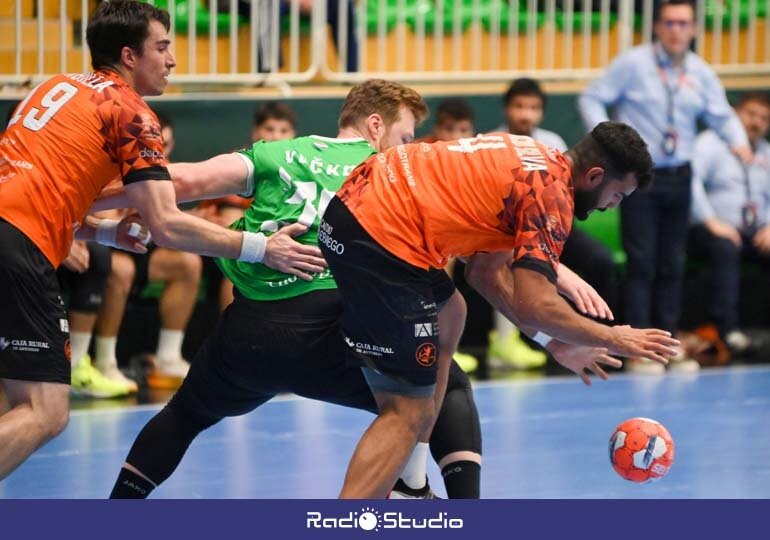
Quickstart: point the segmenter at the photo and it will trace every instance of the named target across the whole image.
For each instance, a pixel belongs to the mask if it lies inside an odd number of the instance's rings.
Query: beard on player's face
[[[602,182],[600,185],[592,189],[574,188],[574,214],[577,219],[582,221],[587,219],[591,211],[597,209],[605,182]],[[605,209],[599,209],[603,211]]]

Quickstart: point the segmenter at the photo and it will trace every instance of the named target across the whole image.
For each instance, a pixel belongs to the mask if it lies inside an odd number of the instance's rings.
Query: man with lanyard
[[[580,96],[579,105],[586,127],[590,129],[608,118],[606,107],[613,106],[615,118],[636,128],[649,146],[655,165],[655,183],[649,191],[634,194],[622,208],[622,234],[624,247],[628,255],[626,293],[627,322],[635,327],[656,326],[671,332],[676,331],[680,313],[681,294],[690,204],[691,163],[699,118],[719,135],[742,161],[750,162],[752,153],[742,126],[728,103],[721,83],[705,61],[689,50],[696,31],[694,6],[690,0],[670,0],[661,4],[656,14],[654,29],[658,39],[655,43],[634,47],[615,59],[602,77],[592,83]],[[638,360],[629,364],[629,368],[646,373],[663,373],[663,365]],[[700,365],[681,354],[670,365],[672,369],[697,370]]]
[[[750,93],[743,96],[735,109],[746,131],[754,153],[754,160],[748,166],[731,154],[725,143],[711,130],[703,132],[696,141],[693,164],[693,197],[692,220],[695,224],[690,235],[690,247],[695,255],[707,258],[712,272],[708,308],[709,317],[717,327],[720,336],[734,353],[743,353],[750,347],[750,339],[738,326],[738,306],[740,283],[740,264],[742,259],[757,260],[766,266],[770,263],[770,145],[765,138],[770,127],[770,96],[763,93]]]

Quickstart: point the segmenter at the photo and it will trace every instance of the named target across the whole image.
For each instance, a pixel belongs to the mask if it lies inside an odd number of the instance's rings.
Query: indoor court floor
[[[484,452],[482,475],[482,498],[769,498],[770,491],[770,367],[733,367],[703,371],[695,375],[637,376],[614,374],[608,382],[595,381],[592,387],[585,387],[575,376],[480,383],[474,389],[482,423]],[[367,413],[292,397],[274,400],[248,416],[227,420],[203,433],[193,444],[175,474],[152,495],[161,498],[336,498],[352,449],[372,417]],[[160,407],[156,405],[73,411],[67,431],[43,448],[0,485],[1,498],[106,498],[135,435]],[[668,428],[676,444],[676,459],[669,475],[656,483],[637,485],[621,479],[610,467],[607,442],[616,424],[635,415],[656,419]],[[435,492],[445,496],[438,468],[431,462],[428,473]]]

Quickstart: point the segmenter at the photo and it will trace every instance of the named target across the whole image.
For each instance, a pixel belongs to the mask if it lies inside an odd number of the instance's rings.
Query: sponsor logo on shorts
[[[69,327],[68,320],[66,319],[60,319],[59,322],[60,322],[60,326],[61,332],[69,332]]]
[[[348,337],[345,337],[346,344],[357,353],[372,356],[381,357],[386,354],[390,355],[394,354],[393,349],[389,347],[354,341]]]
[[[414,325],[414,337],[418,338],[421,337],[431,337],[438,334],[437,324],[429,322],[425,323],[419,323]]]
[[[343,243],[339,242],[332,237],[333,227],[323,220],[319,225],[318,239],[320,243],[327,247],[331,251],[339,255],[343,254],[345,250],[345,247]]]
[[[71,347],[71,343],[69,339],[65,341],[64,348],[64,353],[68,361],[71,360],[71,356],[72,352]]]
[[[437,350],[436,346],[432,343],[423,343],[417,348],[416,353],[416,360],[421,366],[428,367],[434,364],[437,358]]]
[[[49,343],[45,342],[31,340],[17,339],[9,339],[5,337],[0,337],[0,350],[5,350],[9,348],[14,351],[31,352],[40,352],[40,350],[49,350],[50,347]]]

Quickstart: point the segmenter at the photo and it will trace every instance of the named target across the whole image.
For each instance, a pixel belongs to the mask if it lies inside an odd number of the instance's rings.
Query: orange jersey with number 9
[[[498,133],[455,141],[401,145],[374,156],[353,171],[337,194],[369,234],[388,251],[408,263],[423,268],[442,268],[450,257],[469,257],[477,252],[513,251],[514,265],[526,265],[554,280],[557,262],[571,228],[574,209],[570,164],[562,154],[527,137]]]
[[[151,179],[169,180],[158,120],[140,96],[115,73],[107,71],[85,74],[63,74],[55,76],[34,89],[17,108],[0,143],[0,216],[20,230],[40,249],[55,268],[67,254],[73,236],[93,202],[105,185],[118,177],[124,184]]]

